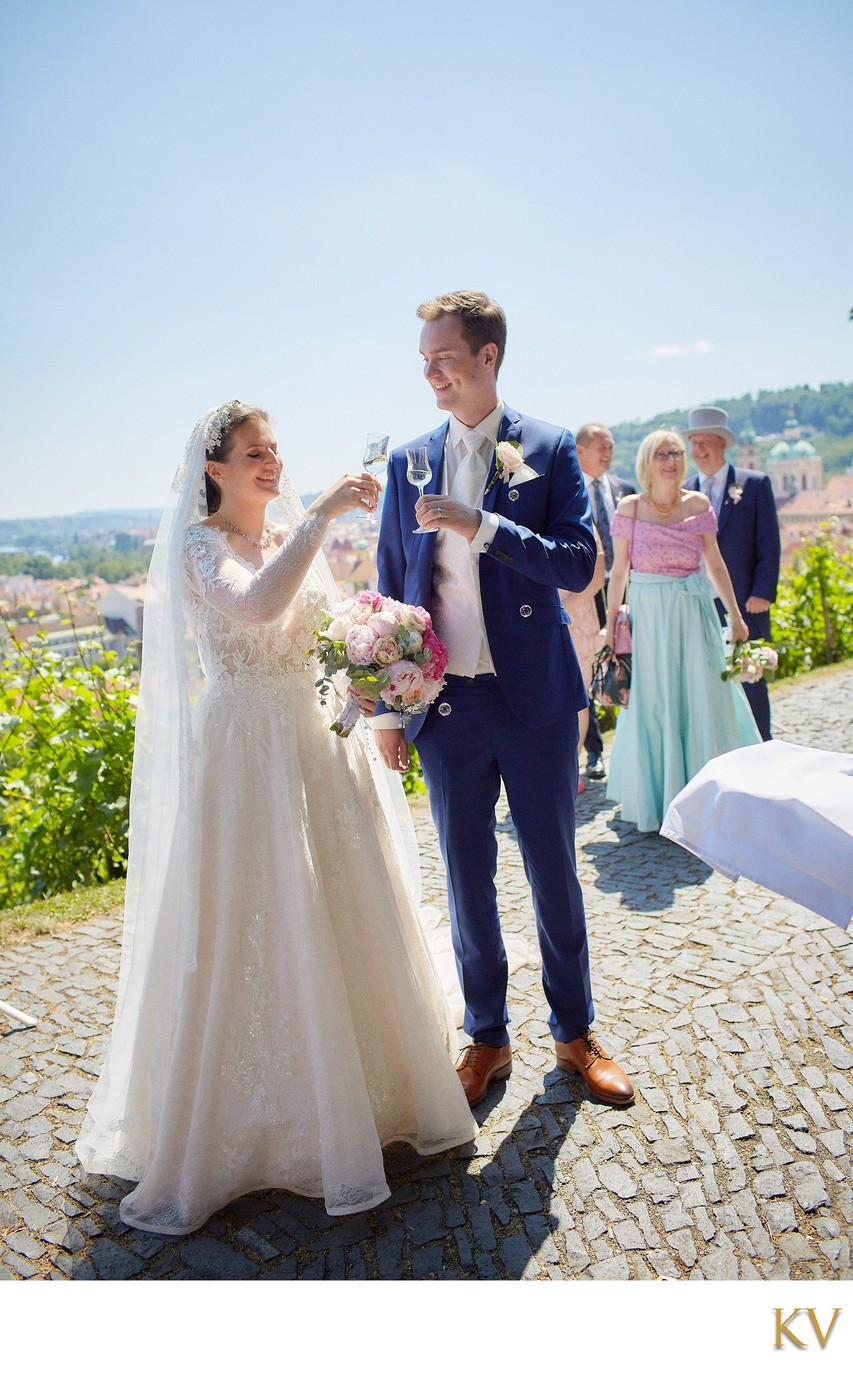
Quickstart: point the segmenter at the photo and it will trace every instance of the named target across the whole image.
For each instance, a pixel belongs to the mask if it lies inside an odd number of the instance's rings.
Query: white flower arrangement
[[[736,482],[728,486],[727,494],[731,501],[736,504],[740,501],[743,495],[743,487]]]

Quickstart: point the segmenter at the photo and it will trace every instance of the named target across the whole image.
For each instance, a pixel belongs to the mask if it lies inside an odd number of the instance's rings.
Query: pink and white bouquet
[[[766,642],[758,640],[749,640],[734,643],[727,661],[727,668],[720,674],[723,681],[737,678],[739,682],[748,684],[757,682],[764,677],[771,679],[778,664],[778,653]]]
[[[317,631],[318,646],[315,652],[325,670],[317,685],[323,698],[328,692],[330,683],[339,675],[345,676],[361,694],[375,702],[379,700],[401,715],[401,719],[424,712],[441,692],[448,660],[447,647],[434,635],[430,614],[420,607],[404,604],[366,590],[340,604],[326,619],[324,627]],[[330,729],[347,737],[360,716],[360,708],[349,698]]]

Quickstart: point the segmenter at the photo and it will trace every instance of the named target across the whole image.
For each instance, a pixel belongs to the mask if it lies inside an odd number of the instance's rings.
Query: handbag
[[[592,695],[597,703],[608,706],[627,707],[629,699],[631,682],[631,654],[619,654],[605,646],[595,657],[593,662]]]

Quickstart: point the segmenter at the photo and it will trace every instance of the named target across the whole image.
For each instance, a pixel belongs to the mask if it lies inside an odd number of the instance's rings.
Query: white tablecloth
[[[741,875],[799,903],[845,929],[853,916],[853,755],[819,751],[776,740],[729,752],[710,761],[670,804],[660,834],[680,844],[734,881]]]

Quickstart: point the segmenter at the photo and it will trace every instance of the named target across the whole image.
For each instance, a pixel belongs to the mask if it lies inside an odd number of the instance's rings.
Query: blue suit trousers
[[[433,706],[416,740],[448,876],[448,894],[455,956],[466,1007],[464,1029],[474,1040],[498,1047],[507,1043],[507,960],[499,922],[496,887],[497,849],[495,810],[503,780],[533,901],[542,960],[543,987],[551,1012],[549,1022],[554,1038],[567,1042],[587,1031],[594,1018],[583,899],[576,872],[574,834],[578,733],[576,716],[544,728],[528,728],[508,709],[495,676],[485,675],[472,680],[449,676],[440,701],[451,710],[443,715]]]

